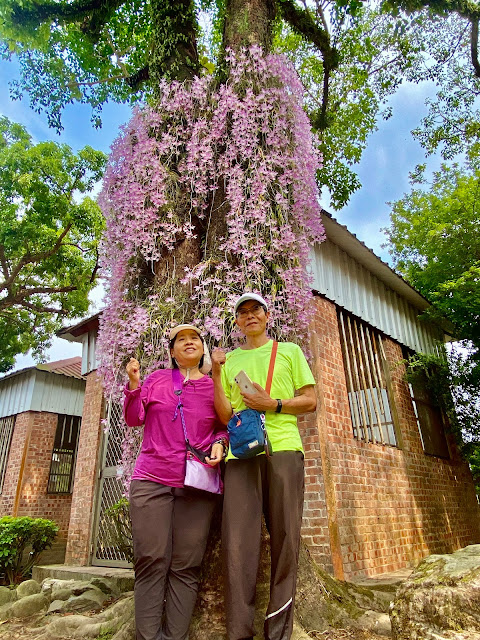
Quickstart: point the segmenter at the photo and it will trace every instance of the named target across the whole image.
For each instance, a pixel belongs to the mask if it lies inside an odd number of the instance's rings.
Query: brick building
[[[378,575],[411,566],[427,554],[449,552],[469,544],[480,542],[480,512],[469,467],[461,456],[433,399],[420,387],[414,388],[405,382],[403,360],[415,352],[432,353],[445,338],[443,330],[420,317],[430,304],[344,227],[324,212],[327,241],[315,248],[312,262],[315,317],[310,331],[313,372],[316,378],[319,401],[317,412],[300,420],[306,460],[306,486],[303,535],[317,561],[335,576],[348,579]],[[106,509],[122,495],[119,463],[123,428],[119,406],[106,406],[96,373],[95,344],[98,327],[98,315],[62,332],[62,337],[83,343],[82,371],[86,376],[85,402],[78,453],[66,558],[67,564],[124,566],[124,559],[109,543]],[[108,421],[108,433],[103,432],[102,417]]]
[[[59,525],[59,533],[51,549],[43,553],[42,560],[46,562],[64,562],[70,515],[76,452],[84,400],[85,380],[81,374],[81,358],[77,357],[27,368],[0,378],[0,515],[27,516],[53,519]]]

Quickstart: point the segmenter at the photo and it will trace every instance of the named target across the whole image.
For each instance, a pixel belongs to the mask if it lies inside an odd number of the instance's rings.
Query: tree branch
[[[40,294],[68,293],[79,289],[75,286],[69,286],[67,287],[33,287],[29,289],[24,288],[12,295],[7,296],[0,301],[0,310],[6,309],[15,305],[20,305],[29,308],[33,308],[36,306],[24,299],[32,295]]]
[[[471,20],[471,32],[470,43],[471,59],[474,69],[476,77],[480,77],[480,63],[478,57],[478,46],[479,26],[479,22],[478,18]]]
[[[0,244],[0,263],[2,267],[3,274],[5,279],[9,279],[9,271],[8,262],[5,253],[4,246]]]
[[[0,291],[4,289],[9,290],[23,267],[27,264],[37,263],[50,257],[58,251],[62,244],[62,242],[68,233],[73,223],[68,224],[58,238],[54,246],[50,250],[32,255],[33,254],[27,253],[21,258],[18,263],[10,273],[9,277],[4,280],[0,285]]]
[[[291,27],[295,32],[301,35],[311,43],[315,45],[322,53],[322,55],[330,53],[330,37],[327,30],[321,29],[312,18],[309,12],[298,8],[292,0],[276,0],[278,8],[282,17]]]
[[[323,79],[323,88],[322,103],[320,111],[315,118],[314,126],[318,129],[323,130],[328,126],[328,112],[329,88],[330,78],[332,73],[338,66],[338,51],[330,44],[330,35],[327,29],[320,28],[310,14],[309,11],[303,10],[296,6],[293,0],[277,0],[277,4],[281,14],[284,19],[291,27],[294,31],[302,36],[318,48],[322,56],[324,72]]]
[[[55,307],[39,306],[35,305],[26,301],[24,301],[20,304],[24,307],[33,311],[38,314],[39,313],[53,313],[59,315],[68,315],[69,312],[67,310],[54,308]]]
[[[83,21],[81,29],[92,41],[96,42],[103,27],[115,10],[124,4],[127,0],[77,0],[71,3],[48,1],[37,3],[32,2],[25,6],[16,6],[12,13],[12,21],[20,27],[31,26],[36,28],[39,24],[51,20],[56,20],[61,23],[70,23]]]

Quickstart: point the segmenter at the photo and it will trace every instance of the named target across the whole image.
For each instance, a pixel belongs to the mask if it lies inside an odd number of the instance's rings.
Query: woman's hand
[[[129,362],[127,363],[126,368],[126,372],[128,376],[129,380],[129,390],[133,391],[139,387],[140,383],[140,366],[139,362],[135,358],[131,358]]]
[[[212,467],[217,465],[223,458],[224,449],[222,444],[218,443],[213,443],[212,450],[210,456],[205,458],[206,462]]]

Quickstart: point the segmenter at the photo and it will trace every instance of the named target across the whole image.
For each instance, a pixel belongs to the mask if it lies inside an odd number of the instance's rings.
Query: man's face
[[[269,313],[264,311],[264,309],[261,304],[254,300],[247,300],[238,307],[236,314],[236,323],[245,336],[255,336],[265,334],[267,322],[269,317]]]

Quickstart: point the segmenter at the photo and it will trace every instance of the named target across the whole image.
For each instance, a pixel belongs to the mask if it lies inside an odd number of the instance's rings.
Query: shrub
[[[38,559],[42,551],[51,546],[58,532],[58,527],[53,521],[39,518],[5,516],[0,519],[0,573],[2,574],[4,583],[11,584],[17,584],[30,575],[31,569]]]
[[[119,550],[129,562],[133,563],[134,559],[133,554],[133,542],[130,515],[129,512],[129,502],[127,498],[121,498],[118,502],[109,507],[105,512],[104,529],[107,533],[107,539],[106,543],[118,548]]]

